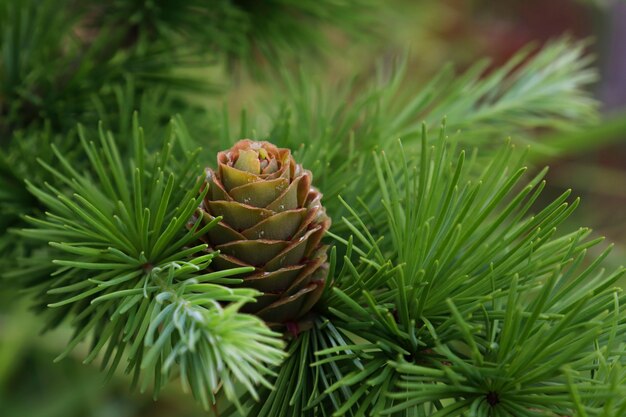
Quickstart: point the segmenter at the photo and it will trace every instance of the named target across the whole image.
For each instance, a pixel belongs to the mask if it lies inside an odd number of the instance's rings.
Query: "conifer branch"
[[[49,328],[68,318],[75,332],[67,348],[57,359],[65,357],[81,342],[92,339],[86,363],[99,359],[110,377],[126,357],[126,372],[134,374],[134,384],[141,383],[142,391],[153,384],[155,397],[171,378],[179,376],[184,386],[207,408],[215,402],[215,395],[221,388],[229,400],[237,404],[236,382],[243,384],[253,397],[257,398],[255,386],[259,383],[269,385],[264,375],[283,359],[282,340],[256,317],[237,312],[241,305],[254,299],[258,292],[248,289],[232,289],[223,285],[242,281],[230,277],[250,269],[241,268],[217,272],[206,271],[216,253],[207,250],[207,244],[197,244],[197,239],[220,219],[203,226],[194,214],[205,191],[199,192],[202,181],[198,178],[197,151],[183,154],[176,149],[185,139],[170,131],[159,153],[150,153],[145,148],[142,130],[135,115],[130,141],[134,156],[128,161],[122,158],[113,136],[101,129],[98,145],[88,140],[83,130],[79,129],[83,148],[93,168],[92,173],[81,173],[55,148],[59,169],[41,161],[61,185],[57,188],[49,184],[39,187],[29,183],[28,188],[47,209],[46,218],[28,217],[33,227],[19,232],[26,238],[50,241],[50,249],[28,259],[24,269],[12,271],[7,276],[36,291],[38,303],[50,307]],[[46,265],[46,274],[34,274],[28,265]]]
[[[321,86],[312,82],[313,77],[304,72],[299,77],[284,72],[276,88],[282,86],[286,97],[270,116],[273,123],[263,136],[280,145],[293,149],[298,159],[316,173],[316,179],[328,202],[327,209],[332,217],[344,215],[345,211],[336,198],[340,194],[347,202],[354,203],[357,196],[367,202],[372,194],[376,198],[376,180],[366,160],[370,151],[391,149],[399,137],[408,151],[418,152],[423,122],[431,130],[436,129],[443,119],[447,120],[446,132],[461,143],[470,147],[480,146],[485,152],[508,137],[518,145],[532,143],[533,147],[544,148],[537,138],[537,131],[561,132],[584,127],[598,119],[597,105],[587,88],[598,78],[589,56],[585,54],[585,43],[564,38],[553,42],[536,51],[529,48],[520,52],[505,65],[486,73],[487,61],[481,62],[458,76],[450,65],[445,67],[425,85],[415,85],[404,60],[390,69],[381,63],[376,80],[358,80],[351,84]],[[245,134],[266,132],[255,128],[255,120],[244,115]],[[238,131],[226,128],[217,133],[228,142],[233,141]],[[566,153],[567,147],[560,143],[559,150]],[[263,105],[271,109],[274,102]]]
[[[585,229],[559,237],[554,234],[557,227],[573,210],[566,202],[569,191],[532,216],[528,213],[543,187],[542,172],[523,186],[516,186],[524,171],[509,147],[503,149],[490,165],[483,169],[478,182],[468,181],[475,169],[464,166],[464,156],[443,142],[443,134],[431,149],[424,134],[420,158],[413,162],[401,148],[374,158],[383,208],[375,212],[366,206],[348,209],[350,216],[342,219],[353,237],[347,240],[338,235],[332,236],[347,248],[341,269],[335,272],[335,287],[325,300],[332,322],[349,341],[349,346],[318,351],[324,363],[344,360],[346,355],[359,360],[363,367],[344,368],[345,376],[326,392],[350,388],[354,396],[333,415],[420,415],[458,415],[462,414],[524,416],[541,410],[567,416],[578,406],[573,402],[606,404],[611,387],[600,379],[589,381],[585,375],[603,373],[599,364],[608,361],[623,363],[626,358],[616,344],[615,334],[626,328],[626,316],[621,308],[625,297],[615,285],[626,272],[624,267],[606,276],[599,267],[608,250],[586,267],[582,267],[587,249],[599,243],[599,239],[589,240]]]

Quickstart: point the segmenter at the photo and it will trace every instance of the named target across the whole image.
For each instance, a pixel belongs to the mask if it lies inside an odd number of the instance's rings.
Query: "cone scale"
[[[205,186],[209,189],[199,209],[204,221],[208,223],[220,215],[223,219],[200,239],[219,254],[210,265],[214,271],[236,267],[251,266],[255,268],[253,273],[243,276],[242,286],[256,289],[263,293],[256,302],[244,305],[244,311],[258,316],[270,324],[280,325],[296,322],[307,314],[322,295],[328,270],[326,248],[320,241],[331,224],[321,203],[322,194],[312,185],[312,173],[296,163],[289,149],[279,148],[268,142],[245,139],[236,143],[231,149],[217,153],[217,170],[206,168]]]

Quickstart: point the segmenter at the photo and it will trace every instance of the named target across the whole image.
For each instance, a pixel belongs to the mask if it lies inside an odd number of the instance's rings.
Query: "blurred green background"
[[[568,151],[557,158],[543,156],[535,158],[531,163],[552,166],[548,176],[549,190],[542,196],[546,201],[570,187],[583,199],[581,205],[569,222],[572,227],[587,225],[616,245],[608,261],[609,266],[622,265],[626,252],[626,109],[626,2],[560,0],[440,1],[395,0],[387,3],[371,22],[373,34],[350,39],[328,28],[328,35],[332,42],[318,71],[323,84],[331,85],[338,80],[372,74],[379,60],[388,61],[409,51],[409,75],[414,85],[432,76],[445,62],[453,62],[460,71],[480,58],[490,57],[494,66],[502,64],[524,45],[533,42],[539,46],[549,39],[565,35],[590,40],[589,53],[594,55],[601,76],[594,89],[606,118],[602,125],[584,132],[548,138],[556,143],[569,143]],[[198,416],[207,415],[174,383],[155,403],[149,395],[129,391],[129,378],[118,374],[105,385],[103,375],[91,366],[82,366],[80,349],[58,364],[52,361],[65,345],[68,335],[64,328],[42,335],[38,318],[28,310],[29,300],[15,301],[15,295],[3,294],[0,305],[7,307],[0,310],[0,417],[89,417]],[[255,77],[241,70],[233,78],[230,66],[193,69],[195,73],[208,74],[227,86],[226,94],[188,97],[202,106],[227,105],[234,115],[243,107],[253,109],[265,100],[271,100],[272,91]]]

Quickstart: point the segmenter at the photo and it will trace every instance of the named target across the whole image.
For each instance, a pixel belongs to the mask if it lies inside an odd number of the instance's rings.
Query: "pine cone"
[[[218,153],[218,172],[206,168],[206,185],[210,188],[200,208],[205,221],[210,221],[219,215],[224,218],[201,239],[214,250],[219,250],[220,254],[212,261],[211,269],[218,270],[251,265],[256,268],[252,274],[243,277],[243,286],[256,289],[263,293],[256,302],[246,305],[244,310],[257,315],[270,324],[295,322],[311,310],[322,295],[328,270],[326,247],[321,245],[321,240],[331,223],[321,203],[321,193],[311,185],[312,173],[297,164],[288,149],[279,148],[268,142],[258,142],[245,139],[238,142],[229,150]]]

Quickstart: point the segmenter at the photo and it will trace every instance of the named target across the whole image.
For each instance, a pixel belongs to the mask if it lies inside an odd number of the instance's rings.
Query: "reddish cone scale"
[[[311,185],[312,173],[297,164],[288,149],[279,148],[268,142],[261,142],[245,139],[238,142],[229,150],[218,153],[218,170],[206,169],[206,186],[210,187],[200,209],[205,221],[210,221],[221,215],[223,219],[202,238],[213,250],[219,250],[220,254],[212,261],[211,268],[217,270],[245,266],[254,266],[255,272],[243,277],[243,286],[257,289],[263,293],[255,303],[246,305],[247,312],[256,314],[267,322],[282,324],[296,321],[310,311],[322,294],[328,270],[326,248],[320,241],[331,224],[321,203],[321,193]]]

